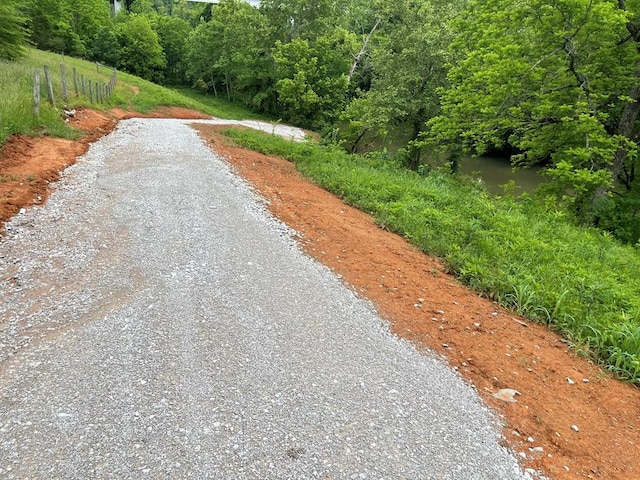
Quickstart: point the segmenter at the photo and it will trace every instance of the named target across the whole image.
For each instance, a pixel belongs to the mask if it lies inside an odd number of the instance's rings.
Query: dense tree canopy
[[[26,32],[23,26],[25,20],[19,13],[17,7],[17,2],[14,0],[5,0],[0,5],[0,59],[5,60],[14,60],[18,58],[22,55],[26,36]]]
[[[638,80],[640,73],[637,18],[623,3],[604,0],[579,0],[549,3],[545,1],[514,2],[506,0],[485,0],[470,2],[468,14],[456,20],[456,28],[466,33],[457,37],[450,46],[455,60],[448,73],[450,87],[442,92],[443,113],[431,122],[431,134],[439,143],[462,146],[472,152],[482,153],[490,149],[509,148],[516,151],[513,160],[521,164],[543,163],[549,166],[548,174],[554,181],[548,192],[553,193],[584,221],[606,221],[617,208],[615,200],[635,194],[634,181],[637,159]]]
[[[161,82],[163,78],[163,72],[166,65],[166,59],[159,41],[158,35],[152,28],[150,20],[144,15],[131,14],[127,21],[116,25],[116,34],[120,47],[120,66],[131,73],[153,81]]]

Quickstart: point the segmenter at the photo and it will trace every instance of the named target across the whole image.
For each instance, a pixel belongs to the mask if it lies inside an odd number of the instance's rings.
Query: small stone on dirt
[[[494,397],[501,400],[510,403],[514,403],[518,401],[513,397],[516,395],[521,395],[521,393],[516,390],[512,389],[502,389],[492,395]]]

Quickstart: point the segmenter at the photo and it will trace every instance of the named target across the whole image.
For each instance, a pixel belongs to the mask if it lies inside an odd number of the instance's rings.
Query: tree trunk
[[[637,80],[636,84],[632,88],[629,95],[632,100],[627,103],[623,110],[615,133],[626,138],[632,140],[635,124],[638,118],[640,111],[640,59],[636,61],[635,75]],[[610,168],[612,184],[622,180],[622,176],[628,156],[628,150],[626,145],[620,145],[614,156],[613,163]],[[610,192],[611,188],[600,187],[593,193],[592,204],[603,198]],[[631,190],[631,185],[625,181],[627,190]]]
[[[358,150],[358,145],[359,143],[364,137],[369,130],[368,129],[364,129],[359,135],[353,143],[351,149],[350,149],[352,154],[355,154]]]

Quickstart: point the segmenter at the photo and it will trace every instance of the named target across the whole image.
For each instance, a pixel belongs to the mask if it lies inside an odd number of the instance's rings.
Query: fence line
[[[96,103],[100,104],[108,102],[115,89],[117,81],[117,70],[113,69],[110,79],[107,83],[99,82],[95,82],[90,79],[85,79],[84,75],[79,75],[75,67],[72,68],[73,85],[73,93],[76,98],[83,97],[87,97],[92,105]],[[40,70],[36,69],[34,72],[33,100],[34,104],[34,113],[37,118],[40,112],[41,90],[41,79]],[[43,66],[45,84],[48,102],[53,106],[55,103],[54,91],[51,71],[48,65]],[[67,72],[63,57],[63,62],[60,66],[61,94],[62,100],[65,105],[69,99]],[[96,63],[96,68],[99,73],[100,70],[100,64]]]

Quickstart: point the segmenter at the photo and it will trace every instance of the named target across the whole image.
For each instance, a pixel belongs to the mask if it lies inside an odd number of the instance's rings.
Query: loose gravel
[[[393,336],[371,306],[351,292],[334,274],[298,251],[294,233],[267,213],[262,202],[199,138],[184,120],[133,119],[121,122],[117,130],[98,142],[65,173],[45,207],[32,207],[6,225],[7,235],[0,243],[0,477],[4,479],[50,478],[169,479],[527,479],[510,452],[501,447],[497,423],[472,389],[438,359]]]

